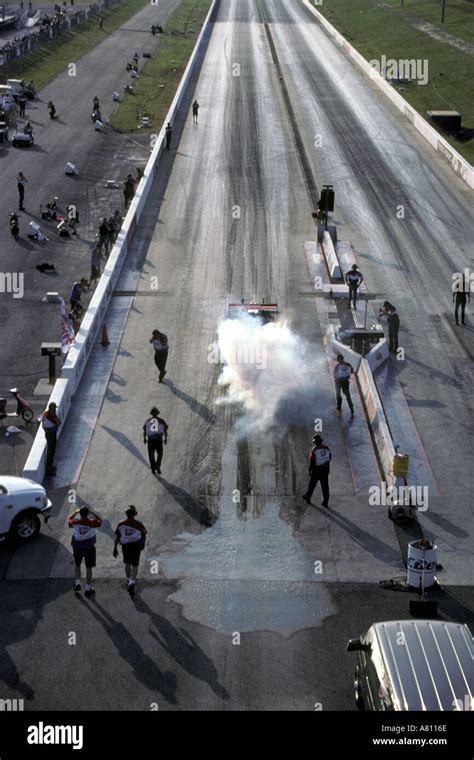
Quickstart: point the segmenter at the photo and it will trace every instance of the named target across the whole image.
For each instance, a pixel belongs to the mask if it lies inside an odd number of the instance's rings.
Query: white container
[[[431,587],[436,581],[437,549],[437,545],[430,543],[427,549],[420,548],[419,541],[409,542],[408,550],[407,573],[407,582],[409,586],[418,589],[422,587],[422,578],[424,574],[423,583],[425,589]]]

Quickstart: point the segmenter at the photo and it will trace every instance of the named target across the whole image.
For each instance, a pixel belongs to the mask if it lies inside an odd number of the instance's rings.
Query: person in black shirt
[[[462,286],[460,290],[456,290],[453,294],[453,301],[455,305],[455,319],[456,325],[459,325],[458,314],[460,307],[461,313],[461,321],[462,325],[465,325],[465,309],[467,299],[470,303],[470,294],[469,287],[466,288],[465,279],[463,275],[462,282]]]
[[[385,301],[380,312],[380,317],[386,317],[387,321],[389,338],[389,352],[395,352],[398,350],[398,335],[400,323],[399,317],[396,308],[389,301]]]

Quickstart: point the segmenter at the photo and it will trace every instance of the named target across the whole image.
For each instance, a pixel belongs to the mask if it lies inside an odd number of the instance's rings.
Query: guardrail
[[[157,171],[165,140],[165,126],[163,126],[147,164],[116,241],[82,322],[74,344],[71,348],[63,366],[61,378],[56,381],[49,402],[54,401],[58,406],[58,413],[63,423],[59,431],[59,438],[73,398],[93,347],[125,260],[134,232],[142,214]],[[210,23],[221,0],[213,1],[164,123],[173,122],[179,109],[199,54],[203,46],[207,43],[210,31]],[[23,476],[41,482],[44,477],[46,454],[46,443],[43,430],[39,428],[23,470]]]
[[[406,117],[414,127],[435,150],[443,155],[455,172],[469,187],[474,188],[474,167],[465,159],[394,89],[392,85],[379,74],[370,64],[318,10],[311,4],[310,0],[303,0],[303,3],[329,33],[340,47],[347,52],[358,65]]]

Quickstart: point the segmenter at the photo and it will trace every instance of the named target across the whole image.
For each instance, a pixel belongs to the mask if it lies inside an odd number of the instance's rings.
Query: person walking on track
[[[24,210],[24,203],[25,185],[28,181],[22,172],[20,171],[17,178],[17,184],[19,196],[19,210]]]
[[[126,519],[119,522],[116,528],[113,555],[116,559],[118,556],[118,545],[120,544],[122,548],[123,559],[127,581],[127,590],[131,598],[134,598],[136,581],[139,565],[140,555],[145,545],[147,531],[144,525],[136,519],[137,513],[135,506],[131,505],[125,510]]]
[[[302,497],[308,504],[311,503],[311,498],[318,482],[320,482],[323,496],[322,506],[329,508],[329,483],[330,463],[332,456],[329,447],[324,444],[321,436],[317,435],[313,437],[314,445],[310,453],[309,462],[309,471],[310,479],[306,493]]]
[[[465,314],[466,302],[469,301],[470,303],[470,292],[469,285],[466,285],[465,278],[463,275],[462,280],[462,285],[461,289],[453,291],[453,302],[455,305],[455,313],[454,313],[456,325],[459,325],[459,317],[458,319],[459,309],[461,312],[461,324],[464,325],[466,324],[465,319]]]
[[[167,445],[168,425],[164,419],[158,416],[160,413],[157,407],[154,406],[150,411],[150,417],[144,422],[143,429],[144,444],[148,444],[148,453],[151,471],[154,475],[156,473],[161,474],[161,465],[163,454],[163,445]]]
[[[155,364],[159,371],[159,382],[161,382],[166,374],[166,365],[168,356],[169,346],[168,339],[166,335],[158,330],[154,330],[152,333],[152,337],[149,343],[153,343],[153,347],[155,352],[154,358]]]
[[[192,105],[193,121],[193,123],[197,124],[198,122],[198,118],[199,104],[197,100],[195,100]]]
[[[75,582],[74,591],[78,594],[81,590],[81,567],[82,561],[84,558],[86,569],[86,582],[85,595],[90,596],[96,592],[92,585],[92,577],[93,569],[96,565],[96,528],[100,527],[102,523],[102,519],[97,512],[90,510],[86,505],[72,512],[68,520],[68,525],[73,531],[71,544],[73,549],[75,569]]]
[[[360,285],[364,279],[362,273],[358,269],[357,265],[355,263],[345,274],[345,281],[349,288],[348,304],[347,308],[351,308],[351,302],[352,300],[354,309],[356,308],[357,295],[358,289]]]
[[[336,394],[337,409],[341,411],[342,401],[341,391],[345,395],[350,409],[351,415],[354,415],[354,408],[350,392],[350,378],[354,371],[352,365],[348,362],[344,360],[344,357],[341,353],[336,356],[337,362],[333,372],[335,382]]]

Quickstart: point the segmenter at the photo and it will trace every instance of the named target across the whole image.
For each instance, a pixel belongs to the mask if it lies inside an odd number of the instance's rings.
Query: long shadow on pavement
[[[182,628],[176,628],[164,617],[156,613],[140,598],[136,598],[135,605],[137,610],[149,616],[152,626],[156,629],[156,633],[151,629],[150,634],[177,663],[191,675],[207,683],[218,697],[225,700],[229,700],[229,695],[225,688],[219,684],[217,671],[212,661],[202,650],[189,633]]]
[[[213,422],[215,417],[214,413],[208,407],[201,403],[191,396],[178,388],[171,380],[164,380],[162,384],[168,386],[171,392],[179,399],[185,402],[193,412],[197,413],[200,416],[207,422]]]
[[[165,478],[157,476],[159,481],[170,494],[172,497],[192,519],[202,525],[211,526],[216,519],[208,508],[197,501],[187,492],[174,484],[168,482]]]
[[[125,434],[120,431],[112,429],[105,425],[102,425],[102,428],[107,432],[119,443],[127,449],[137,460],[143,462],[148,468],[149,464],[148,462],[134,444]]]
[[[350,537],[357,543],[377,558],[384,562],[392,562],[398,565],[400,564],[400,553],[384,542],[362,529],[357,525],[340,514],[325,508],[316,507],[316,509],[328,519],[335,523],[339,527],[347,532]]]
[[[94,599],[90,604],[79,597],[78,600],[83,606],[102,626],[117,650],[122,659],[126,661],[133,670],[135,676],[149,691],[159,691],[170,704],[177,704],[177,699],[175,694],[177,682],[176,676],[172,671],[161,672],[154,660],[144,653],[143,649],[123,624],[115,619]]]

